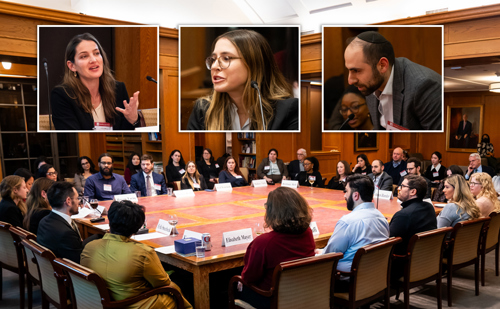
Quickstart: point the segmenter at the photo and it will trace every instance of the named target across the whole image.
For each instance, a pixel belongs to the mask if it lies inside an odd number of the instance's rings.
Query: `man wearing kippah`
[[[442,130],[442,76],[430,69],[415,63],[405,58],[395,58],[392,44],[376,31],[367,31],[360,34],[352,40],[346,48],[344,57],[346,67],[349,71],[348,83],[357,87],[365,96],[375,130]]]

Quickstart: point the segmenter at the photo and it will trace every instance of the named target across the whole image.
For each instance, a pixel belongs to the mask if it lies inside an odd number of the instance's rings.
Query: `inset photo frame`
[[[459,105],[447,106],[446,149],[447,151],[460,152],[465,152],[469,153],[477,151],[477,145],[481,142],[481,138],[483,134],[483,112],[484,106],[476,104],[466,105]]]

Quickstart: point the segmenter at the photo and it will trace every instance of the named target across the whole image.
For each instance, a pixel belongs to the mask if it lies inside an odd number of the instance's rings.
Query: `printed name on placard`
[[[165,220],[161,219],[160,218],[156,228],[156,231],[167,235],[170,235],[173,228],[173,226]]]
[[[254,240],[253,239],[252,229],[251,228],[247,228],[247,229],[238,230],[234,231],[226,232],[223,233],[222,246],[228,247],[231,246],[245,243],[249,243]]]
[[[256,187],[254,188],[261,187],[267,187],[268,185],[266,180],[265,179],[261,179],[259,180],[253,180],[251,184],[251,186]]]
[[[312,231],[313,235],[317,236],[318,235],[320,234],[319,229],[316,222],[311,222],[310,225],[310,227]]]
[[[282,180],[281,186],[283,187],[296,188],[294,189],[299,188],[299,182],[296,180]]]
[[[136,203],[138,202],[138,199],[135,193],[129,193],[131,194],[126,194],[114,195],[114,201],[119,201],[128,200],[133,202]]]
[[[221,192],[232,192],[232,188],[231,183],[220,183],[215,185],[214,187],[216,191]]]
[[[194,197],[195,195],[193,190],[191,189],[185,189],[183,190],[179,190],[173,191],[173,193],[175,197]]]
[[[393,196],[392,191],[386,190],[375,190],[374,193],[374,199],[375,199],[392,200],[393,198]]]
[[[182,239],[191,238],[193,238],[201,240],[202,238],[202,233],[200,233],[188,230],[184,230],[184,233]]]

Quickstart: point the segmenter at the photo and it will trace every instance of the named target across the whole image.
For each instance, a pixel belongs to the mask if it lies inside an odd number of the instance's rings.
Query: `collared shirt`
[[[380,181],[382,174],[381,172],[381,174],[377,176],[373,175],[374,179],[373,177],[373,181],[375,186],[375,190],[379,187],[378,184]]]
[[[432,165],[431,172],[434,168],[435,172],[439,172],[440,167],[441,169],[441,165],[439,162],[436,166]]]
[[[155,191],[153,176],[153,172],[151,171],[149,175],[144,172],[143,172],[145,183],[146,193],[147,191],[147,185],[148,179],[147,181],[147,176],[150,176],[149,182],[150,182],[152,194],[151,196],[156,196],[157,194],[156,189]]]
[[[232,121],[232,127],[231,125],[232,130],[250,130],[250,118],[248,118],[244,125],[241,127],[240,121],[238,113],[238,107],[235,105],[237,104],[232,103],[231,106],[230,110]]]
[[[305,171],[303,162],[299,161],[299,167],[300,171]]]
[[[374,92],[374,94],[380,102],[378,109],[381,115],[380,118],[380,123],[382,127],[387,128],[387,121],[394,122],[393,111],[393,87],[394,65],[391,70],[391,74],[384,89],[380,95],[377,95],[377,91]]]
[[[269,161],[269,164],[270,168],[268,172],[267,171],[267,175],[281,175],[279,168],[277,164],[277,160],[274,164],[272,161]]]
[[[396,161],[392,161],[394,169],[395,168],[397,168],[401,163],[401,161],[397,162]]]
[[[324,254],[332,252],[340,252],[344,253],[344,257],[338,263],[337,269],[346,272],[350,271],[352,262],[357,250],[366,245],[380,242],[389,238],[389,225],[387,221],[380,211],[375,208],[373,202],[366,202],[359,205],[349,214],[343,216],[337,223],[333,233],[323,251]]]
[[[475,173],[479,173],[482,172],[482,166],[481,164],[478,168],[474,169],[472,173],[470,175],[466,173],[465,175],[465,179],[468,180],[469,180],[470,176]]]
[[[61,212],[54,209],[52,209],[52,212],[60,216],[66,221],[67,221],[70,226],[72,226],[72,220],[70,216],[66,214]]]
[[[105,179],[100,172],[88,177],[85,184],[84,195],[92,199],[105,200],[112,200],[114,197],[114,195],[131,193],[131,192],[123,176],[113,173],[109,179]],[[110,189],[109,184],[111,187]]]

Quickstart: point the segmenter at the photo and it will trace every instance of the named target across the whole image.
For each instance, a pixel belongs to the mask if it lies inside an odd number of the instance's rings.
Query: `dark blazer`
[[[381,177],[378,183],[378,188],[381,190],[385,190],[392,191],[393,181],[392,177],[389,175],[384,171],[383,171],[381,175]],[[366,176],[369,176],[373,181],[375,177],[374,177],[373,173],[371,173]]]
[[[438,176],[436,177],[433,176],[433,172],[432,171],[433,167],[432,164],[429,166],[428,166],[424,174],[424,176],[432,182],[432,181],[439,180],[439,181],[447,177],[447,168],[444,166],[442,164],[438,172]]]
[[[202,177],[200,177],[200,186],[199,190],[198,188],[193,189],[195,191],[200,191],[208,189],[207,185],[204,178]],[[190,186],[189,182],[186,178],[182,178],[181,185],[181,189],[192,189],[191,185]]]
[[[210,183],[210,178],[217,178],[219,177],[220,169],[220,165],[216,162],[218,161],[214,161],[209,165],[205,164],[207,163],[203,159],[197,163],[198,170],[200,174],[201,175],[202,175],[209,189],[213,189],[215,183],[211,182]],[[219,165],[219,168],[216,167],[215,164]]]
[[[58,258],[66,258],[80,264],[80,255],[83,249],[83,243],[78,233],[70,226],[66,220],[59,215],[53,212],[52,212],[41,220],[38,228],[37,241],[40,245],[44,246],[51,250]]]
[[[298,130],[299,128],[298,118],[299,114],[298,105],[298,99],[294,98],[288,98],[290,99],[276,101],[274,108],[274,116],[268,124],[267,130]],[[187,130],[205,130],[205,115],[210,103],[206,100],[200,99],[196,101],[188,122]]]
[[[234,177],[233,175],[229,173],[224,170],[222,170],[219,175],[219,183],[231,183],[232,188],[233,187],[236,187],[247,186],[248,184],[244,177],[238,178]]]
[[[165,168],[165,172],[167,179],[168,183],[169,183],[177,181],[181,181],[182,176],[186,173],[185,172],[181,174],[173,164],[171,165],[167,165]],[[184,167],[181,168],[184,169]]]
[[[56,130],[92,130],[94,127],[94,121],[91,113],[86,113],[76,100],[69,96],[73,96],[71,90],[58,86],[52,90],[50,100],[52,112],[52,120]],[[130,101],[124,83],[116,81],[116,107],[124,108],[123,100]],[[115,130],[135,130],[135,127],[127,121],[122,113],[116,111],[113,128]]]
[[[406,161],[402,160],[400,164],[395,168],[393,166],[393,161],[390,161],[384,164],[384,172],[385,172],[390,175],[393,179],[393,184],[398,184],[400,180],[401,176],[401,172],[405,171],[406,173],[407,163]]]
[[[464,124],[463,121],[464,120],[460,121],[457,132],[457,134],[455,134],[463,137],[466,133],[468,138],[469,137],[472,132],[472,123],[469,121],[467,121],[465,125],[465,129],[463,128]]]
[[[481,165],[482,171],[483,172],[488,174],[493,178],[495,176],[496,176],[495,170],[492,167],[484,165]],[[470,178],[474,173],[473,171],[467,180],[470,179]]]
[[[49,209],[42,209],[32,213],[30,219],[30,224],[28,229],[31,233],[36,234],[37,234],[38,230],[38,227],[40,222],[45,216],[49,215],[52,211]]]
[[[312,186],[315,187],[323,188],[324,186],[323,180],[321,175],[319,171],[315,171],[310,174],[307,174],[307,172],[303,171],[299,173],[298,177],[299,185],[302,186],[306,186],[311,187],[311,183],[310,185],[308,176],[314,176],[317,178],[316,179]]]
[[[257,169],[257,174],[260,179],[261,179],[265,176],[266,176],[269,171],[270,170],[264,170],[265,166],[270,166],[270,161],[268,157],[262,160]],[[284,176],[288,177],[288,170],[285,165],[281,159],[276,159],[276,162],[278,166],[281,176]]]
[[[141,170],[141,172],[135,174],[131,177],[130,190],[133,192],[137,191],[141,191],[141,196],[146,196],[147,192],[146,187],[144,175],[144,174]],[[160,184],[161,188],[161,190],[156,190],[156,194],[158,195],[167,194],[167,189],[165,181],[163,176],[152,171],[152,175],[154,184]]]
[[[394,123],[402,126],[410,130],[440,130],[443,128],[442,123],[442,107],[443,103],[442,92],[442,80],[441,75],[430,69],[421,65],[415,63],[405,58],[396,58],[394,66],[393,89],[393,113]],[[373,125],[375,130],[381,130],[385,129],[380,125],[380,113],[378,109],[379,102],[375,95],[372,94],[366,97],[366,102],[369,109]]]
[[[19,227],[23,227],[23,216],[21,211],[10,197],[6,197],[8,198],[3,198],[0,202],[0,221],[11,224],[13,226]]]
[[[328,185],[326,186],[328,189],[339,190],[344,190],[345,188],[345,181],[340,181],[338,177],[337,176],[333,176],[328,183]]]
[[[292,160],[288,165],[288,174],[291,178],[293,180],[298,180],[298,176],[301,171],[300,168],[300,161],[298,160]]]

